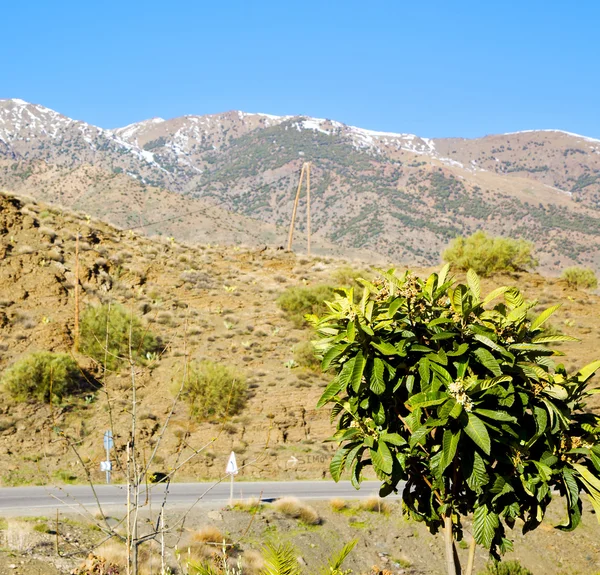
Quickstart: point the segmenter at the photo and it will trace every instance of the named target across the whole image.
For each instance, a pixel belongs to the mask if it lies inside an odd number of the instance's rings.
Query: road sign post
[[[101,462],[101,471],[106,471],[106,483],[109,484],[111,479],[111,475],[112,465],[110,458],[110,451],[114,446],[114,442],[112,432],[108,429],[104,434],[103,442],[106,453],[106,461]]]
[[[230,507],[233,503],[233,493],[234,477],[238,472],[238,468],[236,460],[235,454],[232,450],[226,468],[226,474],[230,474],[230,499],[229,501]]]

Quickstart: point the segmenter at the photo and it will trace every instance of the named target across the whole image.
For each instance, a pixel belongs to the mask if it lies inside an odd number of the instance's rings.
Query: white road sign
[[[232,451],[229,458],[226,469],[226,474],[233,475],[239,474],[238,473],[238,468],[236,460],[235,453]]]

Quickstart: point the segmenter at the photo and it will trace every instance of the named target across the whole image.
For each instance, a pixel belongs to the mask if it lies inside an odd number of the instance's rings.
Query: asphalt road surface
[[[74,512],[83,511],[82,506],[93,513],[97,508],[97,504],[91,487],[82,485],[73,486],[69,485],[62,487],[26,487],[0,488],[0,516],[45,515],[57,509],[62,512]],[[364,481],[359,491],[355,490],[349,482],[313,481],[294,481],[292,482],[234,482],[233,494],[235,499],[260,498],[267,501],[286,496],[294,496],[302,499],[363,498],[378,494],[380,483],[375,481]],[[228,480],[220,483],[182,483],[170,484],[166,502],[169,506],[186,507],[193,505],[217,506],[225,504],[230,500],[230,484]],[[103,508],[125,508],[127,497],[127,491],[123,485],[96,485],[94,489]],[[149,489],[151,507],[156,508],[161,504],[165,495],[165,484],[153,484]]]

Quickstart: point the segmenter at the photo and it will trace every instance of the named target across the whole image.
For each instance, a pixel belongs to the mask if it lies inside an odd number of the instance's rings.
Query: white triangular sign
[[[232,451],[229,458],[226,469],[226,474],[228,474],[233,475],[238,474],[238,468],[236,460],[235,453]]]

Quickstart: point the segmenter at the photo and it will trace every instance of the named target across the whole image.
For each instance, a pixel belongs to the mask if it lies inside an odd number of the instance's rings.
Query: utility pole
[[[311,208],[310,185],[310,172],[311,164],[307,163],[306,175],[307,183],[307,255],[310,256],[311,254]]]
[[[74,327],[74,344],[75,352],[79,352],[79,234],[79,228],[76,233],[75,258],[75,290],[74,294],[75,302]]]
[[[306,176],[307,196],[307,232],[308,236],[307,241],[307,251],[309,256],[311,249],[310,235],[311,237],[310,204],[310,174],[311,162],[305,162],[302,166],[299,182],[294,202],[292,215],[289,232],[288,240],[287,251],[292,251],[293,236],[295,220],[304,177]]]

